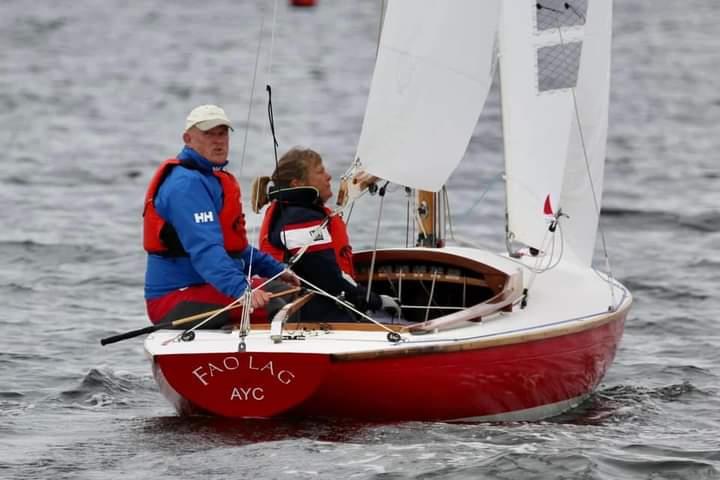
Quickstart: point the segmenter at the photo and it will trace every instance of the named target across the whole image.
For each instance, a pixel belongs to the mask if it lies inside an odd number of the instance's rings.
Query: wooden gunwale
[[[629,302],[621,308],[613,312],[604,312],[595,314],[593,319],[588,321],[586,316],[582,323],[572,325],[556,326],[552,328],[544,328],[540,325],[524,333],[500,332],[489,334],[480,338],[460,339],[445,338],[436,340],[442,342],[455,342],[439,345],[426,345],[418,346],[418,341],[410,342],[412,346],[402,347],[403,344],[390,344],[385,348],[368,352],[330,353],[331,360],[337,362],[388,358],[412,355],[455,352],[482,349],[541,340],[561,336],[574,334],[599,327],[625,318],[632,302]],[[302,322],[286,328],[289,332],[305,330],[344,331],[359,331],[378,332],[387,331],[383,327],[373,324],[357,323],[318,323]],[[413,325],[393,325],[383,325],[389,330],[400,333],[407,333],[407,329]],[[269,325],[253,325],[253,330],[269,330]],[[568,319],[555,324],[569,323],[581,319]]]
[[[494,347],[524,343],[579,333],[585,331],[597,328],[616,321],[624,321],[630,306],[629,304],[614,312],[597,314],[597,318],[574,325],[569,325],[546,329],[538,329],[525,333],[505,335],[504,331],[487,337],[477,339],[457,340],[448,339],[439,341],[454,341],[450,344],[418,346],[416,342],[412,346],[404,347],[390,345],[386,348],[369,352],[355,352],[330,354],[331,361],[339,362],[378,359],[383,359],[413,355],[437,354],[485,349]],[[573,322],[572,318],[568,322]]]

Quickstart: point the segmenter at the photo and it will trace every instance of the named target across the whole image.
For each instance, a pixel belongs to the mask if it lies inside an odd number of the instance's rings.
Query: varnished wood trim
[[[401,262],[425,262],[442,264],[446,266],[469,270],[476,274],[478,279],[484,279],[488,287],[495,293],[501,292],[508,277],[506,273],[478,261],[454,254],[439,250],[406,249],[406,250],[399,249],[397,250],[376,250],[376,263]],[[357,269],[370,263],[372,258],[372,251],[366,251],[353,254],[353,261]],[[367,280],[367,273],[358,274],[358,278],[362,278],[363,274]],[[432,273],[429,273],[429,279],[432,279]],[[447,278],[458,278],[451,275]],[[428,274],[415,274],[419,276]],[[413,272],[407,272],[408,276]],[[382,274],[378,271],[376,275]]]
[[[403,281],[435,281],[441,283],[464,284],[473,286],[490,287],[487,281],[482,279],[476,278],[453,275],[426,273],[398,272],[389,273],[383,272],[376,272],[373,276],[373,281],[397,281],[402,277]],[[368,282],[369,274],[358,274],[355,279],[359,282]]]
[[[631,304],[629,304],[622,309],[611,313],[601,314],[591,321],[584,321],[580,324],[556,327],[557,328],[532,330],[525,333],[511,335],[501,338],[494,336],[486,338],[457,341],[451,344],[419,346],[404,347],[400,344],[394,347],[390,345],[385,349],[368,352],[355,352],[330,354],[331,360],[336,362],[381,359],[414,355],[436,354],[474,350],[480,350],[495,347],[530,342],[573,334],[593,329],[612,322],[624,320]]]
[[[318,331],[366,331],[371,332],[391,330],[397,332],[403,332],[406,326],[395,324],[383,324],[384,328],[378,325],[372,323],[352,322],[330,322],[326,323],[312,322],[302,322],[298,323],[285,323],[284,331],[295,331],[299,330]],[[256,329],[268,329],[266,326]],[[255,329],[255,324],[252,328]]]

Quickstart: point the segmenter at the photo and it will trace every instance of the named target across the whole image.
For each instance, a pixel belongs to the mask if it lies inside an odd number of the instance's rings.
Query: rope
[[[239,349],[243,352],[245,349],[245,338],[250,331],[251,325],[250,318],[251,308],[243,308],[240,326],[240,344]],[[243,297],[245,306],[252,305],[252,295],[253,291],[251,282],[252,274],[253,256],[255,249],[251,248],[249,261],[249,265],[247,277],[248,286],[245,291]]]
[[[428,320],[431,306],[433,302],[437,275],[437,267],[433,271],[433,276],[431,286],[431,288],[428,299],[428,303],[425,310],[425,317],[424,322],[426,323]]]
[[[412,191],[409,187],[405,187],[406,197],[407,197],[406,206],[406,221],[405,244],[405,248],[409,248],[410,228],[410,217],[411,205]]]
[[[445,184],[442,189],[443,193],[443,198],[445,214],[445,221],[443,227],[443,239],[447,238],[447,231],[449,228],[451,238],[454,238],[454,229],[453,227],[451,210],[449,202],[449,197],[447,189]]]
[[[460,215],[461,217],[469,215],[475,208],[478,205],[483,201],[485,197],[496,182],[503,179],[504,174],[501,172],[493,176],[490,180],[486,187],[479,198],[464,212]]]
[[[266,90],[268,94],[268,105],[267,110],[269,123],[272,135],[274,152],[275,165],[277,170],[279,166],[277,149],[279,145],[276,136],[272,103],[272,89],[270,85],[266,85]]]
[[[386,181],[385,185],[379,189],[378,193],[380,197],[380,204],[377,223],[376,226],[375,237],[372,256],[369,273],[369,275],[365,302],[369,303],[374,272],[379,233],[386,189],[390,181]]]
[[[274,0],[272,25],[271,34],[271,41],[269,55],[268,64],[266,73],[266,77],[270,79],[273,62],[273,60],[275,37],[275,33],[277,21],[278,1]]]
[[[262,40],[264,35],[265,25],[265,10],[262,9],[263,13],[262,14],[261,24],[255,58],[254,68],[252,77],[248,112],[246,120],[246,126],[243,141],[243,145],[241,154],[240,173],[241,177],[244,169],[244,168],[250,123],[254,98],[256,81],[262,44]]]

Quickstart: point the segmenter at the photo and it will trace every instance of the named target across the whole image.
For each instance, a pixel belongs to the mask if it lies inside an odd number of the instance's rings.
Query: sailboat
[[[390,0],[386,8],[375,67],[352,175],[362,172],[418,192],[418,245],[368,250],[353,255],[359,281],[373,290],[400,299],[402,323],[361,315],[356,323],[318,323],[306,318],[296,323],[291,314],[314,292],[302,295],[264,324],[250,324],[238,329],[157,330],[146,338],[145,347],[162,392],[181,414],[201,413],[236,418],[313,417],[351,418],[372,421],[532,421],[557,415],[580,404],[596,389],[613,361],[632,301],[630,291],[608,273],[593,267],[600,210],[608,116],[612,2],[608,0],[456,0],[450,3],[431,0]],[[443,210],[432,210],[450,175],[462,161],[494,78],[500,81],[505,167],[507,253],[446,244],[438,233]],[[350,183],[349,203],[365,199],[364,182]]]

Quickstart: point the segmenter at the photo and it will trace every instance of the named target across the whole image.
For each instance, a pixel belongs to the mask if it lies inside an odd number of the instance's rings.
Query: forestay
[[[568,216],[560,220],[565,258],[584,265],[590,264],[594,247],[600,201],[607,129],[611,19],[612,0],[577,0],[568,2],[557,0],[515,0],[504,2],[499,33],[500,68],[507,190],[508,226],[511,239],[540,250],[551,248],[547,241],[548,223],[560,210]]]
[[[419,189],[434,191],[439,190],[462,159],[491,85],[495,55],[495,44],[501,0],[455,0],[449,3],[435,0],[392,0],[388,4],[357,154],[363,169],[386,180]]]

